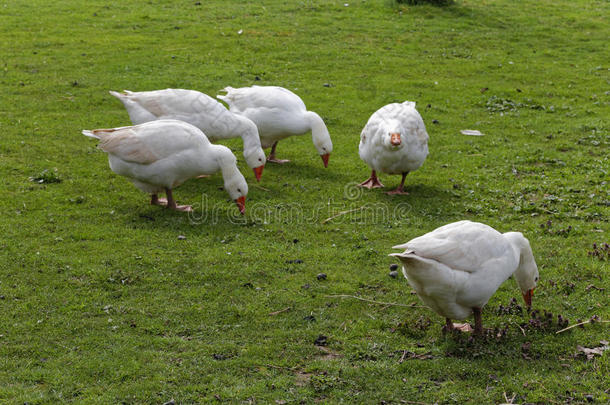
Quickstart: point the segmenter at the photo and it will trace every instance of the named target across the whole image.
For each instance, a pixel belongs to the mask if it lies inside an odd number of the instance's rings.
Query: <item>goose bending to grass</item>
[[[443,226],[401,245],[394,246],[393,249],[404,249],[404,253],[393,253],[402,263],[404,276],[423,302],[440,315],[446,317],[446,325],[449,330],[456,328],[468,330],[469,324],[452,324],[451,319],[463,320],[474,313],[475,325],[475,333],[482,334],[481,309],[504,281],[513,274],[527,306],[531,307],[532,293],[537,284],[539,275],[537,266],[528,240],[520,232],[508,232],[503,234],[484,224],[470,221],[460,221]]]
[[[272,86],[254,86],[250,87],[238,88],[227,87],[223,90],[228,94],[216,96],[228,104],[231,112],[245,116],[256,124],[263,148],[271,147],[271,152],[266,161],[285,164],[288,160],[277,159],[275,155],[278,142],[283,139],[293,135],[301,135],[311,131],[314,145],[322,159],[324,166],[328,166],[329,157],[333,147],[329,133],[325,124],[320,116],[314,112],[308,110],[300,97],[285,88]]]
[[[401,104],[397,103],[389,104],[376,111],[370,118],[361,133],[359,148],[360,158],[372,168],[371,177],[359,185],[368,188],[376,188],[383,187],[377,176],[378,171],[391,174],[402,174],[401,184],[394,190],[386,194],[409,194],[404,189],[404,184],[407,174],[417,169],[422,165],[428,154],[428,135],[423,120],[415,108],[415,102],[406,101]]]
[[[224,188],[239,207],[241,214],[245,212],[245,201],[248,190],[247,182],[237,168],[235,155],[225,146],[211,144],[201,130],[185,122],[176,120],[159,120],[138,125],[106,129],[82,130],[82,134],[99,140],[99,148],[108,153],[109,164],[112,171],[129,179],[139,189],[151,195],[151,204],[165,206],[171,209],[182,211],[191,211],[191,205],[177,205],[172,195],[172,189],[189,179],[202,174],[211,174],[221,171],[224,181]],[[168,199],[159,198],[158,194],[164,190]]]
[[[260,180],[266,160],[261,145],[256,126],[252,121],[245,117],[232,113],[220,102],[198,91],[181,89],[166,89],[154,91],[134,92],[126,90],[121,93],[110,90],[110,94],[119,99],[124,105],[134,125],[161,119],[174,119],[188,122],[203,131],[210,141],[214,142],[218,140],[241,137],[243,141],[243,154],[247,165],[254,170],[256,180]]]

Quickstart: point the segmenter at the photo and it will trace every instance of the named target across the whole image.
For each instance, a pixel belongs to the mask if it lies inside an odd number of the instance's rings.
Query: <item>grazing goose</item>
[[[265,162],[265,155],[260,142],[256,125],[245,117],[231,113],[222,103],[198,91],[179,89],[167,89],[162,90],[139,92],[133,92],[126,90],[121,93],[110,90],[110,94],[118,98],[124,105],[134,125],[161,119],[175,119],[187,122],[202,130],[211,142],[223,139],[241,137],[243,141],[243,154],[248,166],[254,170],[255,176],[258,182],[262,174]]]
[[[513,274],[528,307],[531,307],[532,294],[539,277],[537,266],[528,240],[520,232],[509,232],[502,234],[485,224],[468,221],[460,221],[443,226],[401,245],[394,246],[393,249],[405,249],[403,253],[394,253],[389,256],[396,256],[403,263],[403,274],[422,301],[440,315],[446,317],[446,327],[451,330],[455,327],[462,329],[468,325],[452,324],[451,319],[464,319],[474,313],[475,325],[475,333],[482,334],[481,309],[504,281]]]
[[[278,141],[293,135],[301,135],[311,131],[314,145],[322,159],[325,167],[327,167],[330,154],[333,148],[329,133],[321,117],[314,112],[308,111],[300,97],[285,88],[272,86],[254,86],[250,87],[240,88],[225,87],[226,95],[216,96],[228,104],[231,112],[245,116],[254,122],[258,129],[262,148],[272,148],[267,161],[278,163],[285,163],[289,160],[276,159],[275,154]]]
[[[176,120],[159,120],[138,125],[118,128],[89,130],[81,131],[85,135],[100,140],[99,148],[108,153],[109,164],[112,171],[129,179],[141,190],[152,195],[150,204],[166,206],[171,209],[182,211],[192,211],[191,205],[177,205],[172,195],[172,189],[189,179],[202,174],[213,174],[220,170],[223,176],[225,189],[238,206],[241,213],[245,212],[245,200],[248,190],[246,181],[236,166],[236,158],[226,146],[211,144],[204,134],[197,128],[185,122]],[[157,197],[161,191],[166,191],[167,200]]]
[[[368,188],[384,187],[377,177],[377,171],[392,174],[402,174],[401,184],[394,190],[386,194],[408,194],[403,188],[406,177],[408,173],[417,169],[422,165],[428,154],[428,135],[423,120],[415,108],[415,102],[406,101],[401,104],[397,103],[389,104],[376,111],[370,118],[361,133],[359,148],[360,158],[372,168],[371,177],[359,185]]]

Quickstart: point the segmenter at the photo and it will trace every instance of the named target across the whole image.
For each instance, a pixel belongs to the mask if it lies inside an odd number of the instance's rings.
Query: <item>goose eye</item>
[[[241,189],[238,188],[237,191],[241,193]]]
[[[535,277],[535,281],[537,282],[538,281],[538,277]]]

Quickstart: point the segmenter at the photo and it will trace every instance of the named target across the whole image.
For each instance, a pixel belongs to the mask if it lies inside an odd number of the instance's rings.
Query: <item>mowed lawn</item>
[[[0,1],[0,168],[2,175],[0,262],[0,403],[90,403],[305,403],[609,403],[609,323],[609,215],[610,3],[603,0],[459,0],[447,7],[398,5],[389,0],[228,1],[224,0],[131,0],[122,2],[71,0]],[[259,185],[243,160],[241,139],[228,141],[250,186],[244,218],[222,189],[222,176],[190,180],[173,192],[179,203],[196,205],[193,216],[148,205],[149,197],[109,170],[107,156],[80,130],[129,125],[128,113],[107,90],[195,89],[215,97],[223,87],[280,85],[295,92],[326,121],[335,147],[326,170],[308,135],[280,141],[277,156],[292,160],[283,166],[268,164]],[[392,247],[455,220],[483,221],[501,231],[521,231],[531,242],[542,278],[533,296],[534,313],[526,314],[515,280],[505,282],[483,310],[484,326],[492,330],[484,340],[441,334],[444,319],[422,305],[403,277],[389,277]],[[358,156],[359,133],[371,114],[384,104],[414,100],[430,134],[430,156],[421,168],[406,178],[407,197],[354,187],[371,173]],[[380,175],[387,191],[399,183],[399,176]],[[480,130],[485,136],[462,136],[462,129]],[[594,319],[582,326],[558,333],[564,326]]]

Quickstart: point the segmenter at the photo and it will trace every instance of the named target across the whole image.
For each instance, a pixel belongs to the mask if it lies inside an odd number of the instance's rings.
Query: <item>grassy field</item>
[[[594,317],[609,320],[608,228],[609,188],[610,47],[610,3],[602,0],[459,0],[449,7],[395,5],[389,0],[228,1],[224,0],[133,0],[121,2],[70,0],[0,1],[0,168],[2,175],[0,262],[0,403],[211,403],[556,403],[609,402],[610,355],[583,356],[576,347],[597,348],[610,338],[608,323],[595,322],[557,334],[559,314],[571,324]],[[229,142],[251,187],[243,219],[223,191],[221,175],[189,181],[173,193],[180,203],[197,205],[193,216],[149,206],[147,196],[108,169],[107,157],[80,130],[130,124],[126,111],[107,90],[149,90],[170,87],[196,89],[214,96],[224,87],[253,85],[280,85],[293,90],[327,122],[335,147],[326,170],[307,135],[280,142],[277,156],[293,160],[284,166],[268,164],[259,185],[243,161],[240,139]],[[484,222],[502,231],[520,230],[530,239],[542,279],[533,297],[535,314],[520,313],[511,299],[521,295],[513,279],[505,283],[483,311],[484,326],[498,330],[484,341],[441,334],[442,318],[419,304],[403,277],[389,278],[391,246],[462,218]],[[371,114],[386,103],[415,100],[430,133],[430,155],[420,170],[407,176],[408,196],[391,196],[354,187],[370,174],[357,152],[360,131]],[[397,186],[400,176],[382,176],[387,189]],[[480,129],[484,137],[461,136],[461,129]],[[382,305],[340,295],[404,305]],[[326,218],[351,209],[349,213],[323,223]]]

